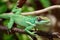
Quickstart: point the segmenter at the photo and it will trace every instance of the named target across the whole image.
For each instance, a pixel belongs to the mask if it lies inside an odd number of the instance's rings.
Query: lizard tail
[[[2,18],[6,19],[10,18],[11,15],[12,17],[12,14],[0,14],[0,18]]]

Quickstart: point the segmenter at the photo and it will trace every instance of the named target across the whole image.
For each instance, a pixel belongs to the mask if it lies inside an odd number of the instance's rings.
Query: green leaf
[[[49,7],[51,4],[49,0],[39,0],[43,6],[45,9],[45,7]]]
[[[9,20],[4,20],[3,23],[4,26],[7,26],[9,22]]]
[[[1,5],[0,8],[0,14],[5,13],[7,10],[7,6],[4,4],[5,5]]]
[[[13,40],[13,35],[8,34],[10,35],[6,34],[4,34],[3,36],[3,40]]]
[[[19,40],[30,40],[30,38],[25,34],[16,33],[17,36]]]

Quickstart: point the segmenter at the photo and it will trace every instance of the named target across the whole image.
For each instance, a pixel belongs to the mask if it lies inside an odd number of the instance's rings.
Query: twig
[[[50,34],[50,33],[38,30],[39,31],[35,31],[36,33],[34,34],[38,34],[38,35],[47,37],[52,36],[55,38],[58,38],[57,35]],[[12,28],[11,32],[14,32],[12,31],[17,32],[24,34],[27,34],[30,35],[23,30],[24,29],[15,28],[16,27]],[[4,26],[0,26],[0,30],[4,31],[8,31],[8,28]],[[33,31],[35,30],[30,30]]]
[[[55,6],[51,6],[44,9],[31,12],[21,13],[23,15],[32,15],[41,14],[50,10],[57,9],[55,8],[60,8],[60,5],[53,5]]]
[[[50,10],[57,9],[55,8],[60,8],[60,5],[53,5],[55,6],[51,6],[44,9],[31,12],[25,12],[20,14],[23,15],[38,15],[39,13],[39,15],[44,13],[45,12],[46,12]],[[13,14],[12,12],[11,14]],[[9,14],[9,13],[8,12],[8,14]]]
[[[17,7],[21,8],[25,3],[27,0],[18,0],[17,3]]]

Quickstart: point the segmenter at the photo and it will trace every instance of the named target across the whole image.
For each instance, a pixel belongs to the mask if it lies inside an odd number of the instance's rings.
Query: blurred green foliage
[[[3,34],[3,40],[13,40],[13,35],[9,34]]]
[[[3,0],[0,0],[0,14],[6,12],[7,10],[7,6],[6,2],[3,2]]]

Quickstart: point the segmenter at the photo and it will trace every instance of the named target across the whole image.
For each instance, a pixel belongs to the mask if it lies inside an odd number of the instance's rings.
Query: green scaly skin
[[[16,23],[16,24],[21,26],[19,27],[23,26],[26,28],[24,30],[31,35],[35,35],[34,32],[30,32],[29,30],[31,30],[34,26],[35,28],[36,24],[41,25],[39,24],[49,23],[50,21],[51,20],[44,19],[40,21],[39,22],[37,18],[39,17],[38,16],[32,17],[33,16],[29,17],[25,16],[19,14],[21,14],[21,8],[16,8],[12,10],[13,14],[0,14],[0,18],[9,19],[10,19],[10,20],[7,26],[9,30],[10,29],[12,28],[14,23]]]

